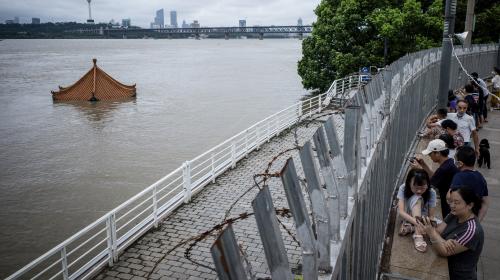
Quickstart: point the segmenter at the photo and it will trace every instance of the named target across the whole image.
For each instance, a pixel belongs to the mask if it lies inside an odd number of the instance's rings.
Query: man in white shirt
[[[493,92],[495,96],[492,96],[491,103],[493,107],[499,108],[500,106],[500,102],[498,98],[499,96],[500,98],[500,69],[496,67],[494,67],[494,73],[493,71],[494,76],[492,80],[493,88]]]
[[[477,130],[475,125],[474,118],[466,113],[468,107],[468,103],[464,100],[459,100],[457,103],[457,113],[448,113],[446,118],[455,122],[458,126],[458,130],[462,135],[464,139],[464,145],[472,147],[471,139],[474,143],[474,148],[477,156],[479,156],[479,143]]]

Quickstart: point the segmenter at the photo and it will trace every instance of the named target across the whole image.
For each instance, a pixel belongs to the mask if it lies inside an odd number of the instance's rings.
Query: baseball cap
[[[421,154],[427,155],[431,153],[432,152],[437,152],[442,151],[448,149],[444,141],[440,139],[436,139],[429,142],[427,148],[421,152],[423,153]]]

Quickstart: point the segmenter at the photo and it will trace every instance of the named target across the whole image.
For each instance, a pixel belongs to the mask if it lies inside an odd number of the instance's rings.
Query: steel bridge
[[[116,35],[121,34],[125,37],[128,35],[140,34],[147,35],[160,34],[167,35],[180,35],[178,34],[192,35],[199,39],[202,34],[210,35],[211,34],[224,35],[227,40],[231,34],[243,35],[248,34],[259,34],[259,39],[263,39],[264,34],[298,34],[301,39],[303,34],[312,32],[312,26],[254,26],[252,27],[200,27],[178,28],[165,28],[135,29],[100,29],[79,30],[79,32],[86,33],[86,32],[93,33],[98,33],[102,35]]]

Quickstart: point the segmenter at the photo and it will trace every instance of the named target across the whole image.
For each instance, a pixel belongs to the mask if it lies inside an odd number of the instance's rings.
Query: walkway
[[[115,265],[102,271],[95,279],[99,280],[104,279],[108,280],[127,279],[139,280],[144,279],[217,279],[214,269],[210,249],[215,239],[215,236],[208,236],[198,242],[183,242],[213,228],[224,220],[226,212],[237,199],[241,197],[228,216],[233,217],[252,212],[251,202],[257,193],[257,189],[252,187],[254,183],[253,175],[264,173],[270,161],[282,152],[295,147],[296,139],[299,145],[310,139],[322,121],[327,120],[326,112],[318,116],[313,116],[316,120],[302,122],[295,132],[293,128],[272,139],[258,150],[253,152],[245,159],[239,162],[235,168],[226,172],[217,179],[215,184],[210,184],[188,204],[181,207],[162,222],[157,230],[153,230],[145,235],[123,253]],[[270,276],[254,217],[250,216],[232,225],[237,238],[251,265],[251,269],[257,278],[265,278]],[[283,225],[282,234],[292,270],[300,269],[301,251],[298,243],[294,240],[295,230],[292,217],[279,217]],[[288,206],[282,183],[280,178],[269,178],[268,183],[276,209]],[[288,158],[293,155],[295,161],[299,160],[297,150],[291,150],[278,157],[271,167],[269,173],[279,172]],[[343,137],[341,132],[338,137]]]
[[[411,235],[403,237],[399,236],[398,234],[401,218],[396,214],[396,220],[394,228],[393,237],[392,250],[390,260],[390,274],[395,277],[389,277],[389,279],[398,279],[397,275],[402,277],[399,279],[410,279],[445,280],[449,278],[448,274],[447,259],[439,256],[429,247],[426,253],[420,253],[414,249],[414,243]],[[423,138],[417,145],[415,150],[416,154],[425,149],[429,141]],[[430,167],[436,169],[438,166],[432,162],[429,157],[424,156],[423,158]],[[441,209],[439,204],[436,210],[436,214],[441,218]],[[404,179],[400,179],[403,183]]]
[[[489,112],[488,121],[479,132],[480,140],[484,138],[488,139],[490,144],[491,162],[491,169],[484,168],[478,168],[485,178],[488,184],[489,195],[490,199],[490,205],[487,214],[482,223],[485,234],[485,241],[478,268],[478,275],[479,279],[498,279],[500,274],[500,246],[500,178],[499,174],[500,166],[500,111]]]
[[[500,177],[497,173],[500,167],[500,111],[489,112],[489,122],[484,124],[482,129],[479,130],[479,140],[485,138],[489,140],[491,157],[491,169],[483,168],[477,168],[484,176],[488,184],[490,200],[490,206],[487,214],[482,223],[485,234],[485,240],[483,249],[478,266],[478,279],[497,279],[500,274],[500,249],[500,207]],[[419,253],[413,249],[413,243],[410,237],[401,237],[397,235],[398,225],[399,218],[395,223],[394,238],[392,248],[390,266],[390,274],[394,277],[387,277],[391,279],[448,279],[447,263],[446,259],[438,256],[432,250],[428,250],[425,254]],[[421,141],[416,148],[418,152],[425,148],[427,141]]]

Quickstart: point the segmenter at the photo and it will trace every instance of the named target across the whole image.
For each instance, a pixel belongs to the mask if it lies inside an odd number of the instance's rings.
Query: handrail
[[[327,92],[296,103],[254,124],[205,152],[186,162],[180,167],[171,172],[115,208],[5,279],[10,280],[34,276],[46,278],[54,278],[62,273],[63,279],[87,279],[96,271],[107,262],[111,266],[116,260],[124,243],[131,243],[131,237],[134,241],[147,230],[157,225],[157,220],[164,218],[181,205],[179,198],[184,196],[184,203],[190,202],[191,196],[198,192],[226,170],[233,167],[241,159],[264,143],[291,126],[303,117],[322,110],[329,103],[328,96],[333,94],[333,98],[342,98],[346,91],[361,84],[359,75],[335,80]],[[56,263],[61,265],[54,275],[47,275],[54,267],[54,257],[57,257]],[[165,203],[157,205],[158,201],[170,197]],[[144,220],[131,223],[139,217],[145,215]],[[91,255],[99,246],[106,247]],[[191,174],[192,169],[200,169],[195,173]],[[118,236],[118,230],[126,231]],[[87,254],[91,260],[84,261]],[[139,214],[130,217],[132,212]],[[123,222],[120,226],[116,226],[118,222]],[[66,250],[75,254],[66,254]],[[83,250],[78,254],[74,253],[78,250]],[[103,243],[103,236],[108,244]],[[145,203],[151,200],[153,204]],[[150,222],[153,216],[154,222]],[[78,243],[83,238],[83,242]]]

